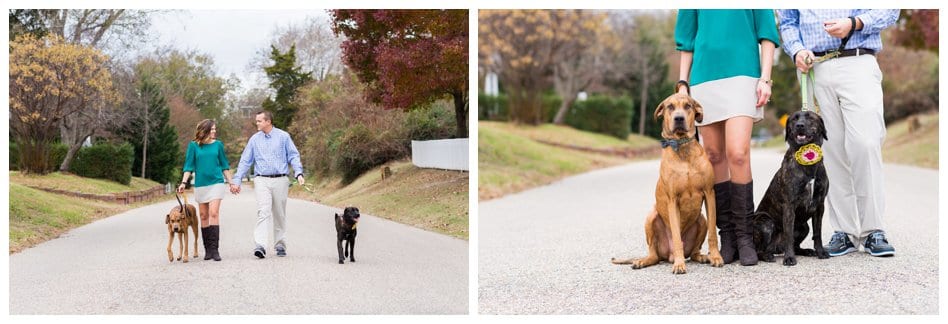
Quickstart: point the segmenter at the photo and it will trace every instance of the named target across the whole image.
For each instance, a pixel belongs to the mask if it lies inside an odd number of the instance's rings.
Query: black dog
[[[789,146],[780,168],[773,178],[754,216],[754,237],[759,259],[769,262],[774,262],[774,254],[784,253],[783,264],[787,266],[797,265],[796,255],[817,256],[820,260],[830,257],[824,249],[821,236],[821,227],[824,210],[824,202],[829,185],[822,159],[822,152],[819,147],[827,137],[824,124],[820,116],[813,112],[801,111],[793,114],[786,123],[785,139]],[[807,223],[812,218],[814,249],[801,249],[800,245],[810,231]]]
[[[339,264],[344,264],[345,257],[349,257],[351,262],[355,262],[354,255],[354,244],[357,233],[357,229],[356,228],[360,215],[358,208],[354,207],[346,207],[342,216],[335,214],[335,222],[337,234],[337,246],[339,258]],[[344,239],[347,243],[346,244],[345,255],[343,249],[343,243]]]

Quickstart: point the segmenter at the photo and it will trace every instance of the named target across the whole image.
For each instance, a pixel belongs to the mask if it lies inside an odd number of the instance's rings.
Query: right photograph
[[[618,314],[883,315],[939,314],[938,151],[938,9],[751,9],[571,10],[478,10],[478,314],[524,315],[545,314],[606,315]]]

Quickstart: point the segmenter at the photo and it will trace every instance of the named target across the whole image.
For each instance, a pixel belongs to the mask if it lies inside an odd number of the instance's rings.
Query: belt
[[[258,176],[270,178],[274,178],[283,177],[287,176],[287,174],[278,174],[274,175],[256,175]]]
[[[838,57],[844,57],[864,55],[873,55],[877,52],[870,49],[861,48],[852,49],[844,50],[840,51]],[[832,54],[836,51],[830,51],[826,52],[814,52],[815,57],[820,57],[824,56],[828,54]]]

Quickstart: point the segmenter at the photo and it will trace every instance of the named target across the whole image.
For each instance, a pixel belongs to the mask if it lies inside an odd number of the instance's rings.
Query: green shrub
[[[410,146],[410,140],[429,140],[451,138],[455,135],[457,126],[454,114],[453,107],[449,106],[447,101],[439,101],[434,103],[429,107],[424,107],[412,110],[407,113],[404,123],[408,136],[408,142]]]
[[[349,183],[355,180],[358,176],[374,167],[406,155],[407,151],[398,140],[397,130],[371,130],[363,124],[357,124],[345,130],[336,147],[335,162],[336,168],[343,174],[344,182]]]
[[[105,143],[98,144],[80,149],[75,159],[72,163],[70,171],[80,176],[94,178],[100,178],[115,181],[127,185],[131,182],[131,175],[132,165],[134,158],[134,149],[132,145],[126,142],[120,145],[116,145]]]
[[[58,170],[68,152],[68,146],[59,142],[51,144],[50,148],[49,167],[48,171],[52,172]],[[10,170],[19,170],[19,162],[20,154],[17,143],[13,142],[10,142],[9,152]]]
[[[566,124],[578,129],[611,135],[623,140],[627,138],[630,132],[629,126],[633,116],[633,109],[631,99],[627,97],[614,97],[595,95],[584,101],[576,101],[568,113],[565,122]]]
[[[508,105],[508,100],[505,94],[502,93],[497,96],[489,96],[483,93],[478,93],[478,120],[508,121],[510,117]]]

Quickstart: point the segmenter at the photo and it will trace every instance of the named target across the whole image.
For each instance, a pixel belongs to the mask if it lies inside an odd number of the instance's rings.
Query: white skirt
[[[194,188],[194,192],[195,200],[199,203],[207,203],[213,200],[222,199],[225,195],[228,184],[220,183],[206,186],[196,187]]]
[[[757,96],[756,92],[758,79],[746,76],[736,76],[728,78],[705,82],[691,87],[692,96],[703,108],[704,115],[702,122],[695,124],[699,126],[704,126],[738,116],[745,116],[752,117],[755,123],[763,119],[763,107],[756,108]]]

